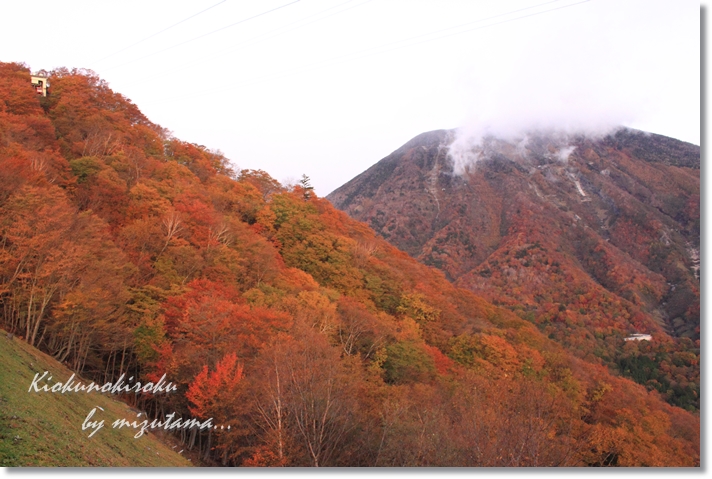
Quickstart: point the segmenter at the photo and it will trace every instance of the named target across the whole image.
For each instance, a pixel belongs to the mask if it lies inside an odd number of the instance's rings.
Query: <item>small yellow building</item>
[[[45,76],[39,75],[31,75],[31,82],[37,93],[42,95],[43,97],[47,97],[47,90],[49,86],[49,78]]]

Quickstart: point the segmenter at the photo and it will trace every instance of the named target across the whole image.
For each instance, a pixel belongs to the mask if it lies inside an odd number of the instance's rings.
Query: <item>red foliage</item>
[[[216,364],[214,371],[210,372],[206,364],[203,369],[195,378],[190,385],[185,397],[193,404],[190,408],[191,413],[202,418],[206,418],[214,414],[214,405],[219,404],[223,401],[233,399],[238,386],[243,379],[243,366],[239,363],[236,353],[229,353]]]
[[[425,349],[432,359],[433,359],[437,372],[444,375],[449,373],[454,364],[454,362],[450,358],[445,355],[436,347],[428,345],[425,345]]]

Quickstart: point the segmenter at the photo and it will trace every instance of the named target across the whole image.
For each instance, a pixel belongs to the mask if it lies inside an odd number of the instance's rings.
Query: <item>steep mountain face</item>
[[[665,375],[676,368],[661,358],[670,351],[696,355],[699,333],[700,147],[669,138],[622,128],[602,139],[551,133],[533,133],[513,141],[486,138],[467,152],[468,161],[453,162],[450,148],[456,132],[441,130],[420,135],[326,197],[354,218],[367,222],[384,238],[422,262],[440,268],[450,280],[516,312],[523,318],[533,322],[545,333],[591,361],[601,361],[666,394],[674,403],[697,404],[695,386],[682,390],[698,381],[698,368],[692,358],[687,371]],[[656,340],[651,344],[628,344],[622,338],[634,332],[651,333]],[[644,356],[656,363],[646,374],[630,359]]]

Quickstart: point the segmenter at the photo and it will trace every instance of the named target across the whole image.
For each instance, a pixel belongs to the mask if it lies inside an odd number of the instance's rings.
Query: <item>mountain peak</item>
[[[420,135],[326,197],[338,208],[369,224],[379,235],[427,265],[441,269],[450,280],[496,303],[522,312],[548,334],[555,335],[567,345],[576,334],[590,335],[605,323],[606,327],[582,348],[605,362],[614,361],[607,334],[654,333],[676,342],[680,337],[699,338],[699,283],[695,257],[699,247],[700,147],[659,135],[623,128],[602,136],[541,130],[507,138],[486,136],[466,142],[459,131],[440,130]],[[583,296],[596,297],[597,307]]]

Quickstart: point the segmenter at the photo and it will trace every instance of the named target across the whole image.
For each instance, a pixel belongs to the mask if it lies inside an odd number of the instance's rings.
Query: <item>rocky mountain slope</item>
[[[457,132],[443,130],[423,133],[326,197],[338,208],[373,227],[379,235],[424,263],[442,269],[450,280],[513,310],[580,355],[594,361],[600,361],[667,395],[672,401],[687,405],[696,404],[697,360],[690,357],[684,372],[664,359],[672,350],[695,356],[699,343],[700,151],[699,147],[666,137],[628,129],[620,129],[605,137],[572,136],[554,132],[534,133],[508,140],[487,137],[454,160],[450,148]],[[656,339],[650,344],[624,344],[623,337],[635,332],[650,333]],[[656,364],[651,368],[637,364],[643,355]]]

